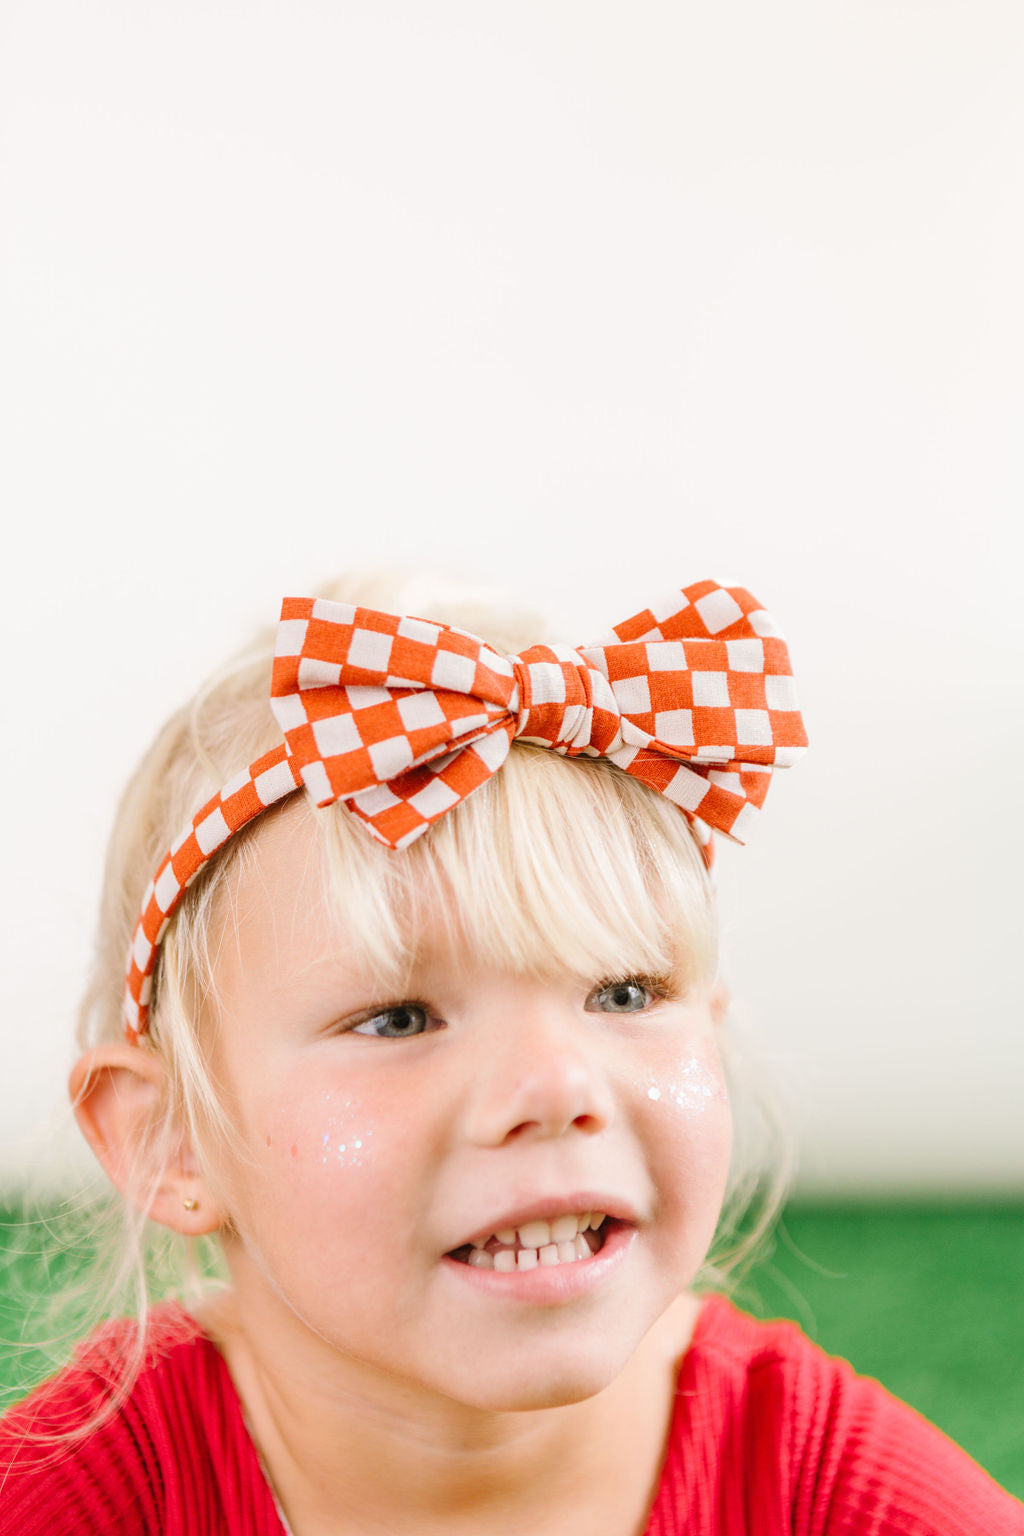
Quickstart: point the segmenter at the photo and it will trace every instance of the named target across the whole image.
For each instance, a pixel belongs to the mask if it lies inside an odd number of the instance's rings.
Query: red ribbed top
[[[1001,1490],[966,1454],[911,1409],[812,1344],[793,1323],[757,1323],[719,1296],[705,1301],[690,1348],[683,1358],[664,1468],[645,1536],[933,1536],[1024,1536],[1024,1505]],[[107,1324],[82,1348],[76,1362],[3,1419],[0,1430],[0,1510],[0,1536],[87,1532],[92,1536],[283,1536],[284,1530],[223,1357],[177,1307],[159,1308],[150,1358],[126,1404],[84,1443],[58,1454],[25,1447],[22,1434],[28,1421],[66,1429],[101,1401],[108,1364],[125,1341],[125,1324]]]

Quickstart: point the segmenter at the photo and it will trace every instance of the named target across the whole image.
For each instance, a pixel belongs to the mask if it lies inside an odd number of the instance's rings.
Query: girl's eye
[[[379,1038],[404,1038],[416,1036],[424,1032],[428,1025],[428,1015],[426,1010],[418,1005],[403,1004],[382,1011],[354,1026],[351,1032]]]
[[[627,978],[602,984],[589,995],[586,1006],[591,1011],[601,1011],[615,1013],[632,1013],[642,1011],[654,1001],[657,994],[637,978]]]

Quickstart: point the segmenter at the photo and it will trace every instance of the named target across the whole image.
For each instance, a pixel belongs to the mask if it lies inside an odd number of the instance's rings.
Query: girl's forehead
[[[349,966],[360,963],[364,946],[362,925],[352,922],[349,906],[359,906],[359,891],[351,891],[346,903],[331,863],[329,843],[304,797],[299,795],[257,826],[244,854],[236,861],[229,898],[221,912],[221,923],[235,927],[240,947],[281,956],[285,949],[295,950],[305,961],[343,959]],[[415,867],[403,870],[401,910],[398,914],[403,952],[415,959],[468,952],[472,935],[453,891],[442,892]],[[368,901],[372,895],[369,882],[364,882],[363,894]]]
[[[210,957],[228,940],[229,947],[264,970],[338,964],[370,970],[382,988],[394,989],[414,967],[437,961],[451,968],[543,977],[615,975],[632,968],[652,973],[689,972],[694,980],[716,969],[714,919],[700,880],[669,845],[660,865],[651,855],[652,837],[643,848],[611,818],[594,816],[581,785],[578,826],[566,825],[556,839],[549,824],[530,825],[534,801],[544,805],[546,784],[520,785],[520,807],[511,804],[503,786],[482,790],[408,851],[384,850],[341,806],[318,812],[299,794],[260,820],[232,865],[227,899],[216,904],[217,925]],[[558,765],[571,791],[578,778],[571,765]]]
[[[471,905],[421,866],[403,871],[400,908],[392,913],[396,926],[392,966],[382,965],[380,955],[368,943],[365,925],[353,921],[349,902],[342,901],[332,875],[328,845],[308,808],[300,801],[269,821],[253,840],[251,856],[239,861],[232,904],[239,956],[247,966],[255,956],[278,966],[291,965],[311,975],[343,971],[346,976],[374,981],[402,979],[396,973],[442,969],[453,979],[482,971],[510,975],[526,970],[532,975],[553,977],[570,969],[554,944],[546,954],[536,953],[523,968],[493,945],[482,945]]]

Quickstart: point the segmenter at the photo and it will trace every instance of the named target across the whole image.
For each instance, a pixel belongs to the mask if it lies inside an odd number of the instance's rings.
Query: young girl
[[[124,797],[110,853],[97,966],[70,1088],[79,1125],[129,1211],[126,1267],[140,1272],[145,1219],[191,1242],[216,1238],[230,1282],[184,1305],[169,1302],[93,1330],[69,1367],[9,1414],[0,1431],[0,1531],[321,1536],[379,1532],[666,1536],[670,1533],[986,1533],[1024,1532],[1024,1508],[916,1413],[813,1346],[792,1324],[758,1324],[709,1287],[708,1253],[737,1196],[711,883],[712,831],[744,841],[776,767],[789,765],[805,745],[785,648],[769,616],[746,590],[702,582],[675,592],[579,652],[463,611],[465,629],[329,600],[286,600],[275,640],[248,653],[167,724]]]

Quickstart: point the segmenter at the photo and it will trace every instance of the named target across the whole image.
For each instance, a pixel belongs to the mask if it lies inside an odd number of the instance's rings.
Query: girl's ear
[[[214,1231],[222,1225],[223,1219],[202,1173],[185,1129],[171,1138],[172,1155],[162,1159],[168,1140],[151,1136],[152,1126],[164,1099],[165,1069],[158,1059],[140,1047],[125,1043],[98,1047],[80,1056],[70,1075],[69,1090],[77,1123],[114,1186],[154,1221],[190,1237]]]
[[[713,1020],[716,1025],[721,1025],[728,1011],[731,1001],[731,995],[723,982],[719,980],[715,984],[711,992],[710,1001],[711,1012]]]

